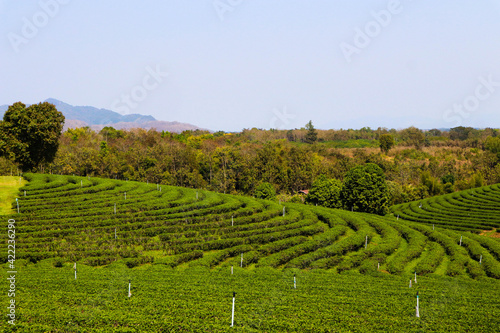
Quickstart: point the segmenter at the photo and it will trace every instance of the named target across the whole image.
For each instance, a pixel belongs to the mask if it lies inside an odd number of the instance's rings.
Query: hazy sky
[[[160,120],[188,122],[212,130],[239,131],[245,128],[301,128],[311,119],[317,128],[405,127],[436,128],[457,126],[500,127],[500,0],[240,0],[105,0],[48,0],[34,1],[0,0],[0,104],[11,104],[17,101],[35,103],[52,97],[73,105],[89,105],[125,113],[138,113],[151,115]]]

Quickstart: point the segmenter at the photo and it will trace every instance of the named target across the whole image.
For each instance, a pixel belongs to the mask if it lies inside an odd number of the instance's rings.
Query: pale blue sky
[[[383,1],[323,0],[165,0],[152,1],[108,0],[104,1],[60,0],[23,1],[0,0],[0,105],[20,101],[34,103],[52,97],[74,105],[89,105],[125,113],[149,114],[161,120],[186,122],[214,130],[237,131],[247,128],[300,128],[311,119],[317,128],[360,128],[365,126],[403,128],[413,125],[422,128],[465,126],[500,128],[500,0],[387,0]]]

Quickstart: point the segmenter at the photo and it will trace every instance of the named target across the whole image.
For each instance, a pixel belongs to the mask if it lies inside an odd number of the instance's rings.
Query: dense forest
[[[400,130],[380,128],[376,129],[364,128],[357,130],[316,130],[310,121],[304,128],[291,130],[278,130],[246,129],[238,133],[186,131],[179,134],[138,129],[124,131],[108,127],[96,132],[88,128],[67,129],[59,138],[59,147],[52,162],[41,163],[33,170],[41,172],[67,175],[96,176],[206,189],[225,193],[255,195],[256,188],[263,183],[271,183],[281,200],[303,202],[303,197],[298,191],[309,189],[320,176],[342,182],[347,172],[356,166],[371,163],[378,165],[386,176],[390,204],[400,203],[436,195],[500,182],[500,139],[498,130],[489,128],[480,130],[467,127],[458,127],[445,131],[436,129],[424,131],[413,127]],[[0,173],[5,175],[18,173],[18,164],[4,156],[0,161]]]

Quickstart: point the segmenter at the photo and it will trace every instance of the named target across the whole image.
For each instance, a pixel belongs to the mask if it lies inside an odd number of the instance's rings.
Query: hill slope
[[[185,123],[164,121],[160,121],[149,115],[133,114],[123,115],[107,109],[101,109],[90,106],[74,106],[52,98],[50,98],[44,101],[54,104],[59,111],[66,117],[65,128],[72,128],[89,126],[91,128],[98,131],[107,126],[111,126],[117,129],[122,129],[139,128],[150,129],[154,128],[159,131],[181,132],[185,130],[191,130],[202,129],[197,126]],[[0,105],[0,118],[3,118],[3,115],[8,108],[8,105]]]
[[[129,268],[146,263],[162,264],[173,267],[186,263],[190,266],[219,267],[233,265],[284,268],[316,268],[331,269],[337,272],[356,271],[372,275],[387,273],[398,275],[408,273],[479,277],[488,276],[500,279],[500,242],[465,232],[459,234],[453,231],[384,217],[302,205],[287,204],[282,206],[274,202],[191,189],[105,179],[29,174],[25,176],[30,182],[21,190],[26,190],[26,196],[19,197],[21,214],[16,216],[17,256],[34,262],[46,258],[60,258],[64,261],[78,261],[91,265],[105,265],[124,258]]]
[[[478,233],[482,230],[491,230],[495,228],[500,228],[500,184],[487,186],[425,199],[390,207],[393,215],[405,220],[429,224],[446,228],[458,230],[464,230]]]

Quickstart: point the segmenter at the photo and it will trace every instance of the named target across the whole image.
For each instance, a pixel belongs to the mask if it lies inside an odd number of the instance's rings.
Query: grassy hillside
[[[287,204],[283,206],[276,202],[258,200],[247,197],[226,195],[205,191],[152,184],[101,179],[27,174],[30,183],[21,189],[26,191],[26,196],[21,196],[17,228],[17,257],[34,262],[48,258],[56,258],[63,262],[77,261],[94,266],[106,265],[123,258],[130,268],[147,263],[162,264],[174,267],[184,264],[213,268],[218,266],[239,265],[244,267],[309,268],[333,269],[338,272],[353,270],[375,275],[385,272],[396,275],[415,271],[419,274],[462,275],[475,278],[485,276],[500,278],[500,247],[498,242],[465,232],[460,233],[390,218],[310,206]]]
[[[500,293],[500,244],[497,240],[466,232],[460,232],[398,219],[302,205],[285,204],[199,190],[105,179],[28,174],[29,183],[20,189],[20,213],[2,217],[5,221],[15,219],[16,261],[9,261],[0,274],[0,289],[9,290],[6,271],[16,269],[16,327],[1,321],[0,330],[8,332],[220,332],[236,330],[242,332],[323,332],[342,331],[377,332],[466,331],[496,332],[500,324],[500,299],[491,296]],[[237,292],[235,328],[230,328],[232,292]],[[420,294],[420,318],[415,317],[416,291]],[[12,298],[2,293],[0,303],[7,304]],[[7,263],[7,249],[3,248],[2,259]],[[7,244],[8,233],[3,233],[2,243]],[[128,298],[128,282],[131,281],[131,294]],[[73,263],[77,262],[76,280]]]
[[[491,230],[496,228],[500,228],[500,185],[497,184],[430,198],[394,206],[391,209],[393,215],[409,221],[419,222],[431,225],[458,230],[464,230],[478,233],[482,230]]]
[[[8,176],[0,176],[0,215],[6,215],[14,213],[15,209],[12,208],[12,203],[15,199],[16,194],[18,193],[18,189],[27,182],[23,179],[18,178],[20,177]]]

